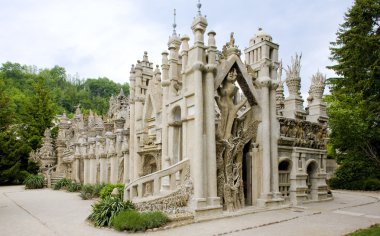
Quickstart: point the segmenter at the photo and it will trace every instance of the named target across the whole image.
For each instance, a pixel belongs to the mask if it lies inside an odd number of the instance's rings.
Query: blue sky
[[[0,0],[0,64],[8,61],[31,65],[35,65],[40,68],[48,68],[58,65],[65,67],[69,74],[78,74],[82,78],[105,76],[119,83],[128,82],[130,66],[142,57],[144,51],[148,51],[149,59],[155,64],[161,62],[161,52],[167,49],[167,40],[172,31],[173,15],[173,8],[177,8],[177,33],[193,36],[190,28],[193,17],[197,14],[196,0],[31,0]],[[353,3],[353,0],[291,0],[287,1],[279,0],[238,0],[230,1],[202,0],[202,14],[207,16],[209,26],[206,31],[213,30],[217,33],[216,38],[219,49],[228,41],[230,32],[234,32],[236,43],[243,50],[260,26],[272,36],[274,41],[280,45],[279,55],[286,67],[290,62],[290,58],[297,52],[303,55],[301,63],[302,91],[304,100],[309,87],[311,75],[319,70],[328,76],[334,76],[333,72],[325,68],[333,63],[329,60],[329,43],[335,40],[339,24],[343,23],[344,14]]]

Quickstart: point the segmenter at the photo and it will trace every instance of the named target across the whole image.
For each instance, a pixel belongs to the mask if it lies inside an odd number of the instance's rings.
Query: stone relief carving
[[[246,116],[240,120],[236,119],[238,111],[245,105],[247,104],[247,99],[244,97],[238,104],[236,98],[238,90],[234,83],[236,82],[237,74],[236,69],[232,69],[227,75],[221,86],[217,90],[218,94],[216,100],[220,113],[220,119],[218,122],[216,133],[216,139],[217,151],[216,155],[217,159],[217,189],[218,195],[221,199],[224,209],[231,211],[244,207],[244,189],[242,175],[243,147],[251,140],[256,139],[258,121],[252,120]]]
[[[279,145],[302,147],[320,149],[325,149],[327,140],[326,141],[327,135],[327,126],[303,120],[298,120],[281,117],[279,118],[280,126],[280,132],[281,136],[279,141]]]

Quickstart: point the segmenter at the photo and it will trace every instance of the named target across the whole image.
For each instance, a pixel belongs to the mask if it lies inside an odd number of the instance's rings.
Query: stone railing
[[[189,175],[190,170],[189,159],[185,159],[167,168],[139,178],[126,185],[125,189],[124,200],[138,200],[144,197],[153,197],[160,196],[161,192],[161,184],[164,178],[168,183],[167,189],[163,190],[170,190],[165,193],[171,193],[179,188],[184,184],[185,180]]]

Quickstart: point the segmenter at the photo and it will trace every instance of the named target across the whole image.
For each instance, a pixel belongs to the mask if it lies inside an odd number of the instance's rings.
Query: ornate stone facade
[[[87,119],[78,111],[73,119],[62,118],[56,146],[57,154],[57,171],[77,181],[86,183],[123,181],[126,185],[124,194],[125,200],[134,200],[140,209],[158,209],[176,211],[183,207],[197,215],[219,213],[223,210],[234,211],[249,205],[265,207],[290,203],[297,204],[312,200],[327,199],[326,170],[326,149],[327,132],[325,106],[321,100],[325,78],[320,74],[315,75],[310,90],[309,107],[304,110],[300,90],[301,56],[296,55],[286,72],[286,82],[289,92],[288,98],[284,96],[284,85],[281,78],[282,66],[278,59],[279,46],[272,41],[272,37],[260,28],[249,42],[249,46],[244,50],[245,62],[241,59],[241,53],[236,44],[233,32],[221,52],[217,50],[215,32],[209,31],[205,42],[207,19],[199,11],[192,23],[193,41],[190,45],[190,37],[186,35],[179,37],[174,29],[168,41],[168,50],[162,53],[161,69],[150,62],[146,51],[130,72],[130,93],[128,101],[122,93],[110,99],[110,109],[106,123],[98,116],[91,113]]]

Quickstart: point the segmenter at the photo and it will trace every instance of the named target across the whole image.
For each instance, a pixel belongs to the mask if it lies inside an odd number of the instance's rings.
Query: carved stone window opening
[[[307,167],[307,180],[306,178],[307,189],[306,193],[307,193],[309,199],[313,198],[312,197],[312,193],[313,189],[316,189],[317,179],[316,180],[317,171],[318,167],[316,162],[312,161],[314,162],[309,163],[309,164]]]
[[[289,162],[290,161],[284,160],[279,163],[279,190],[283,198],[288,198],[290,193],[290,176],[291,166]]]

